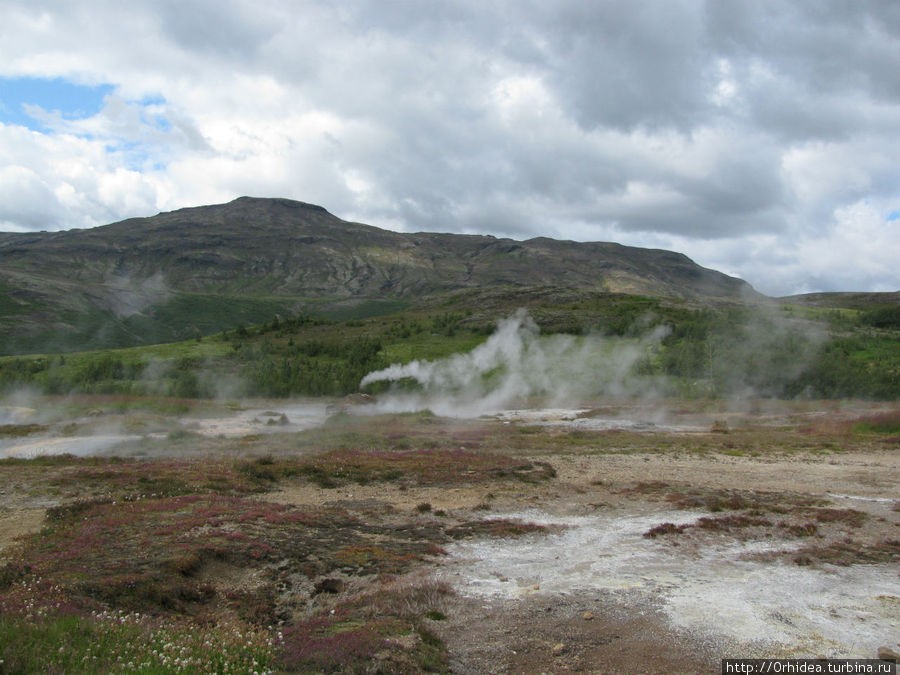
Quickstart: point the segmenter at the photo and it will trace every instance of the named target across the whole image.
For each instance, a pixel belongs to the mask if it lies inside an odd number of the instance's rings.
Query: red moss
[[[340,670],[355,671],[354,667],[371,661],[376,653],[385,645],[385,640],[372,624],[359,626],[351,622],[342,623],[338,617],[315,618],[296,626],[284,629],[279,665],[287,670],[295,671],[323,670],[328,673]]]
[[[666,522],[651,528],[642,535],[646,538],[655,538],[658,536],[663,536],[675,534],[681,534],[691,525],[676,525],[670,522]]]

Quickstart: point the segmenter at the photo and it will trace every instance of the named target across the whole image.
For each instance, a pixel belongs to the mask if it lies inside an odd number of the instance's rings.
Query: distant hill
[[[791,304],[822,308],[837,308],[865,310],[882,307],[900,306],[900,292],[821,292],[786,296],[778,300]]]
[[[0,353],[23,353],[148,344],[192,337],[299,312],[350,318],[394,311],[448,294],[455,298],[470,290],[552,288],[582,291],[623,293],[701,301],[761,297],[745,281],[699,266],[682,254],[600,242],[582,243],[541,238],[519,241],[488,236],[428,233],[398,233],[339,219],[321,207],[291,200],[242,197],[226,204],[188,208],[90,229],[45,233],[0,233]]]

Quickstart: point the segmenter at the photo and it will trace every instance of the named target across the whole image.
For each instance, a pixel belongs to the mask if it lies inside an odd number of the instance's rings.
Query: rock
[[[274,425],[282,426],[290,424],[286,414],[282,413],[277,417],[273,417],[267,420],[267,425]]]
[[[884,647],[879,647],[877,653],[878,659],[885,660],[892,660],[900,662],[900,653],[897,652],[888,647],[882,646]]]
[[[339,579],[331,578],[325,578],[315,584],[315,594],[323,593],[336,594],[343,592],[345,590],[346,586],[345,582]]]
[[[562,643],[558,643],[554,645],[551,651],[552,655],[556,657],[560,656],[564,654],[566,650],[566,645]]]
[[[349,394],[339,401],[335,403],[328,405],[325,412],[329,415],[341,413],[348,413],[357,407],[375,404],[376,400],[374,396],[360,392],[360,393]]]

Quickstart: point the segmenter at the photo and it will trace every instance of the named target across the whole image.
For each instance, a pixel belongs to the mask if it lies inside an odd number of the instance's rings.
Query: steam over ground
[[[653,393],[655,381],[651,378],[638,378],[632,374],[633,365],[664,337],[666,329],[659,326],[640,339],[607,339],[597,335],[578,337],[567,335],[539,336],[539,328],[524,309],[520,309],[507,319],[500,321],[494,335],[470,352],[435,361],[413,361],[404,365],[397,364],[368,374],[360,381],[361,388],[376,382],[393,382],[398,383],[378,399],[377,412],[407,412],[428,409],[441,416],[475,416],[525,404],[536,397],[546,406],[574,406],[584,397],[598,395],[647,395]],[[411,381],[416,383],[415,391],[406,385]]]

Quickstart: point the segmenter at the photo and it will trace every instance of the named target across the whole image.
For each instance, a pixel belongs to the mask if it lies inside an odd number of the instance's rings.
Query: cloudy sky
[[[605,241],[682,251],[703,265],[745,278],[768,295],[825,290],[899,290],[900,272],[900,3],[889,0],[607,0],[342,0],[338,2],[287,0],[5,0],[0,8],[0,230],[21,231],[87,227],[187,206],[225,202],[242,195],[288,197],[322,205],[339,217],[403,231],[441,231]]]

